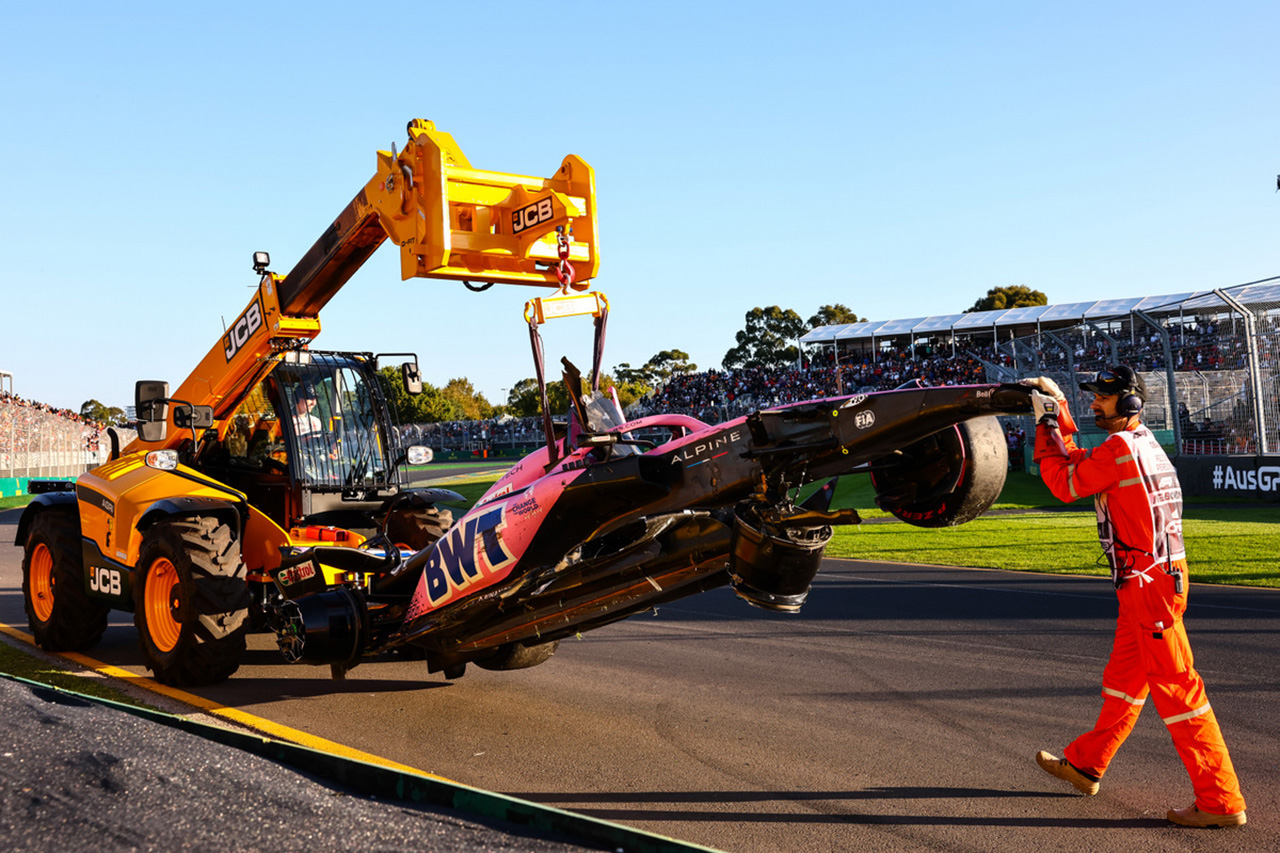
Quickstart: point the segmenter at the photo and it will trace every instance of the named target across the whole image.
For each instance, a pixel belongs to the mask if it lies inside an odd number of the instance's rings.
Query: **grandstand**
[[[1046,374],[1074,393],[1073,408],[1082,412],[1089,402],[1076,388],[1079,380],[1105,366],[1124,362],[1141,371],[1151,393],[1145,416],[1152,427],[1170,431],[1174,445],[1184,454],[1280,454],[1278,401],[1280,391],[1280,276],[1225,288],[1172,294],[818,327],[801,338],[815,364],[830,364],[840,373],[847,364],[863,368],[887,358],[923,362],[939,354],[981,360],[986,381],[1011,381],[1027,376]]]
[[[107,443],[104,439],[105,426],[85,418],[76,413],[19,397],[10,390],[0,389],[0,497],[24,493],[27,479],[50,477],[75,477],[89,468],[106,461]],[[129,439],[133,433],[122,431]]]

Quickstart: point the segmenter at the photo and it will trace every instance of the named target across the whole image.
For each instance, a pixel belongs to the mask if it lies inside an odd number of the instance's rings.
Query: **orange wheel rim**
[[[144,603],[148,632],[154,645],[162,652],[169,652],[176,646],[180,636],[181,624],[178,620],[178,612],[180,604],[178,574],[174,564],[166,558],[160,558],[153,562],[147,574],[144,591]]]
[[[52,617],[54,605],[53,590],[53,560],[52,555],[46,545],[39,543],[32,553],[29,568],[29,591],[32,607],[38,621],[47,622]]]

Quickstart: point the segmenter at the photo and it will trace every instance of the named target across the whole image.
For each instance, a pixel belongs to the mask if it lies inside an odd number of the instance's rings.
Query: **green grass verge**
[[[104,680],[76,674],[69,670],[47,662],[4,642],[0,642],[0,672],[82,694],[140,707],[158,710],[153,706],[135,699],[116,689]]]
[[[879,561],[1105,576],[1109,574],[1098,540],[1094,513],[1070,511],[1009,516],[988,515],[962,526],[932,530],[895,522],[837,528],[826,552],[828,556]],[[1280,511],[1262,508],[1214,509],[1188,509],[1184,523],[1192,581],[1280,588]]]

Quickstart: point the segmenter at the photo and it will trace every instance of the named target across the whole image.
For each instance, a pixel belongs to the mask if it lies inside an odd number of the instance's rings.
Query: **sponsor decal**
[[[1232,465],[1215,465],[1212,475],[1212,484],[1215,489],[1243,491],[1280,491],[1280,466],[1265,466],[1252,470],[1236,470]]]
[[[875,421],[875,416],[873,411],[869,410],[864,410],[858,412],[855,416],[854,423],[857,428],[865,430],[874,425]]]
[[[77,485],[76,492],[78,501],[99,509],[110,516],[114,516],[116,509],[114,501],[101,493],[82,485]]]
[[[695,467],[728,454],[728,449],[705,458],[701,457],[715,450],[740,440],[741,434],[737,429],[727,433],[723,433],[706,441],[688,445],[673,452],[671,464],[676,464],[682,462],[687,463],[686,468]]]
[[[526,499],[512,503],[507,507],[507,511],[513,515],[523,516],[538,513],[541,508],[537,500],[536,496],[529,496]]]
[[[309,562],[294,566],[279,572],[277,576],[279,582],[281,586],[291,586],[297,583],[308,580],[316,577],[316,570],[313,564]]]
[[[515,235],[554,218],[554,210],[551,197],[548,196],[512,213],[512,230]]]
[[[841,408],[851,408],[860,405],[868,399],[868,395],[864,394],[858,394],[851,397]]]
[[[225,358],[228,363],[262,325],[262,311],[260,301],[256,299],[236,321],[223,339]]]
[[[475,585],[484,577],[498,575],[517,560],[502,542],[502,532],[507,527],[505,505],[471,516],[438,541],[429,558],[423,577],[427,595],[434,606]]]
[[[104,595],[115,596],[121,595],[122,587],[121,573],[117,570],[104,567],[89,567],[89,587],[91,591]]]

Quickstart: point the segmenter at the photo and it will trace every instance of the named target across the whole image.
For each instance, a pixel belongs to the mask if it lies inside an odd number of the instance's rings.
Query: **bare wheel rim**
[[[34,613],[40,622],[48,622],[52,616],[54,607],[53,588],[53,557],[45,543],[38,543],[31,555],[29,573],[29,592]]]
[[[179,599],[178,573],[173,563],[166,558],[160,558],[152,563],[145,582],[144,598],[148,632],[154,645],[162,652],[169,652],[178,644],[182,624],[178,621]]]

